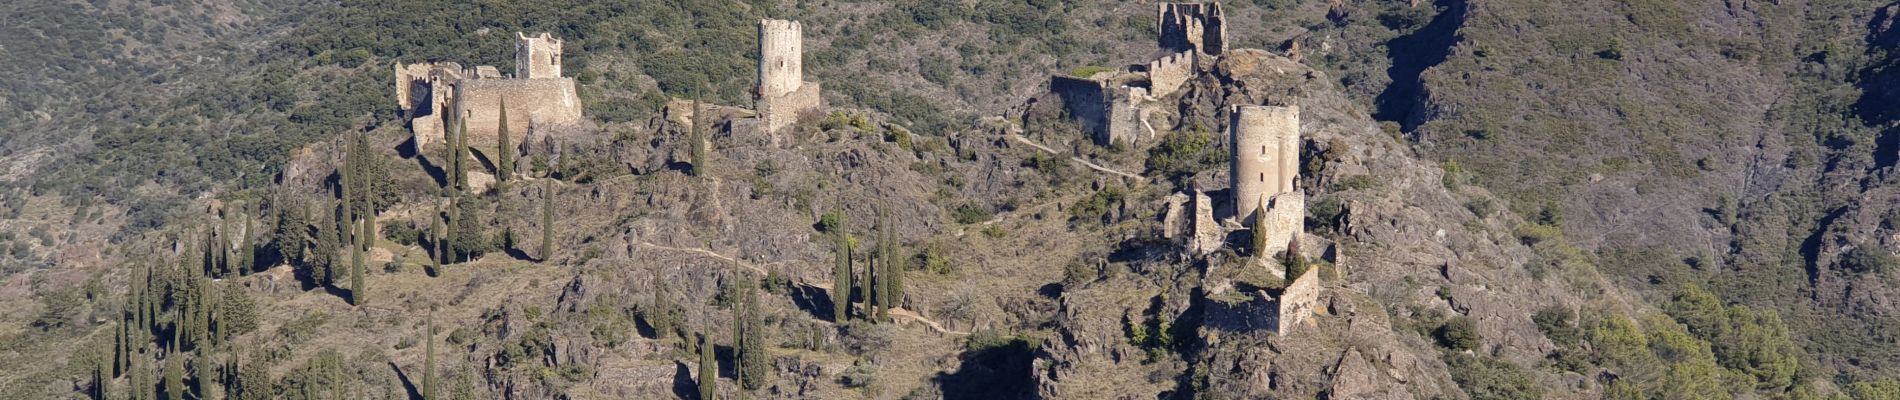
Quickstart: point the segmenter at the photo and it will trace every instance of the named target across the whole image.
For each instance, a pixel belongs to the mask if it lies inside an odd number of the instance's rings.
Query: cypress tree
[[[833,303],[833,321],[841,324],[849,319],[850,294],[852,287],[852,273],[849,262],[851,251],[847,236],[840,227],[838,232],[834,232],[834,237],[836,241],[836,250],[833,278],[832,299]]]
[[[100,354],[95,363],[91,376],[92,382],[91,394],[94,400],[104,400],[110,397],[109,391],[109,387],[111,383],[111,369],[116,367],[116,354]],[[116,353],[116,349],[112,351]]]
[[[708,171],[707,159],[708,155],[708,145],[702,122],[701,114],[702,110],[699,96],[696,95],[693,101],[693,111],[692,124],[689,139],[691,162],[692,166],[691,171],[693,176],[704,176]]]
[[[470,186],[466,175],[470,155],[468,149],[468,136],[466,128],[466,123],[462,123],[459,128],[454,147],[455,168],[454,173],[456,176],[457,190],[465,192],[469,190]]]
[[[740,306],[735,314],[735,325],[737,334],[735,338],[735,352],[738,358],[736,368],[742,390],[755,390],[763,387],[766,380],[769,356],[763,330],[764,324],[757,293],[758,285],[756,280],[747,279],[743,285]]]
[[[460,223],[462,220],[462,195],[458,193],[448,198],[448,235],[443,235],[443,252],[448,255],[448,264],[455,264],[460,261],[460,256],[458,256],[459,249],[454,244],[454,240],[461,235],[466,235],[466,233],[462,233]]]
[[[182,354],[178,352],[176,346],[172,351],[167,353],[166,358],[166,364],[164,374],[164,385],[167,396],[166,399],[184,399],[183,359]]]
[[[714,400],[716,393],[717,372],[718,368],[714,354],[714,345],[707,334],[703,333],[700,336],[699,355],[700,353],[699,372],[697,379],[700,400]]]
[[[553,254],[554,228],[553,222],[554,222],[553,214],[554,204],[556,202],[552,179],[550,177],[544,184],[544,196],[542,222],[542,234],[541,258],[543,262],[551,260]]]
[[[251,221],[253,212],[246,212],[239,221],[239,225],[243,233],[242,239],[234,268],[239,276],[244,276],[249,274],[254,267],[255,257],[255,239]]]
[[[122,319],[121,323],[115,327],[115,333],[113,353],[111,358],[112,364],[112,371],[109,377],[117,377],[127,371],[129,366],[129,357],[128,353],[129,339],[128,331],[131,327]]]
[[[435,392],[435,373],[436,375],[434,344],[436,340],[436,329],[433,320],[433,314],[434,310],[432,305],[427,322],[427,332],[425,338],[425,361],[422,392],[422,396],[424,400],[433,400],[437,399]]]
[[[147,357],[140,356],[135,359],[132,371],[131,387],[134,400],[157,400],[157,384],[153,377],[151,362]]]
[[[867,256],[863,279],[859,283],[866,299],[866,316],[874,323],[883,322],[884,317],[888,315],[885,309],[883,290],[881,283],[882,279],[882,272],[880,268],[880,261],[877,257],[876,246],[872,248]]]
[[[876,322],[877,314],[876,305],[871,285],[873,265],[867,263],[866,267],[861,272],[853,265],[849,267],[854,273],[854,280],[858,295],[862,296],[867,308],[864,311],[864,317],[872,322]],[[855,256],[847,261],[856,262]]]
[[[217,400],[223,397],[220,389],[216,385],[215,372],[216,368],[208,357],[200,349],[194,357],[193,366],[197,392],[197,399],[206,400]]]
[[[362,204],[362,218],[365,222],[362,226],[362,231],[359,236],[360,241],[359,245],[366,251],[372,248],[376,238],[374,229],[377,216],[377,211],[374,201],[374,194],[371,183],[375,178],[371,177],[372,172],[369,168],[371,163],[369,150],[366,135],[358,134],[358,161],[355,167],[357,169],[356,180],[359,186],[358,199]]]
[[[431,202],[434,206],[430,218],[429,236],[430,242],[430,251],[432,266],[430,270],[439,275],[444,255],[442,250],[443,236],[441,233],[441,206],[439,200]]]
[[[497,165],[496,183],[497,191],[506,191],[506,184],[513,174],[513,156],[514,150],[511,141],[505,98],[500,100],[498,146],[496,159]]]
[[[366,300],[366,289],[364,278],[364,250],[360,247],[352,246],[351,290],[351,299],[353,304],[359,306],[363,305]]]
[[[905,288],[903,281],[906,272],[906,263],[903,256],[899,255],[898,242],[894,234],[887,233],[886,243],[889,243],[885,251],[885,256],[889,263],[889,283],[887,289],[891,298],[891,306],[896,307],[903,307]]]
[[[1306,272],[1308,266],[1305,258],[1301,253],[1299,242],[1296,238],[1294,241],[1290,242],[1285,258],[1286,283],[1290,285]]]

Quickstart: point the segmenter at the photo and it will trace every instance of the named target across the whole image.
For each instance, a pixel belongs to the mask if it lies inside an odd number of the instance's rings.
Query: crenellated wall
[[[1194,76],[1197,66],[1197,57],[1195,52],[1189,51],[1184,51],[1159,58],[1149,63],[1147,68],[1152,96],[1159,98],[1167,96],[1179,90]]]

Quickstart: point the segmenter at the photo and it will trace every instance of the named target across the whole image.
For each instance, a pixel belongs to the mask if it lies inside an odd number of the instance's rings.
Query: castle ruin
[[[408,119],[418,148],[444,141],[449,129],[457,123],[466,124],[470,147],[479,152],[493,151],[498,142],[500,108],[505,101],[510,115],[509,128],[511,143],[524,143],[530,129],[577,123],[583,119],[582,108],[573,78],[562,76],[562,41],[546,33],[530,36],[517,32],[515,36],[517,53],[515,77],[504,76],[497,67],[481,65],[468,70],[453,61],[394,65],[398,105]]]
[[[756,108],[768,135],[776,139],[780,132],[798,122],[800,118],[816,112],[823,107],[820,83],[804,81],[802,67],[802,25],[796,21],[764,19],[760,21],[759,30],[760,55],[758,70],[758,86],[756,90]]]
[[[1178,52],[1193,52],[1220,57],[1226,48],[1224,17],[1224,11],[1218,2],[1211,3],[1161,3],[1157,5],[1157,32],[1162,49]]]
[[[1224,13],[1218,2],[1210,3],[1162,3],[1157,6],[1159,56],[1147,63],[1089,76],[1054,75],[1049,90],[1063,100],[1065,110],[1099,146],[1110,146],[1117,142],[1132,143],[1153,139],[1158,134],[1147,121],[1150,113],[1145,105],[1170,96],[1185,88],[1204,65],[1208,65],[1225,50]]]

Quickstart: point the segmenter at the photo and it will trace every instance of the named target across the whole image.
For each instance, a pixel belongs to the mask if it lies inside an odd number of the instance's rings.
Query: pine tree
[[[497,169],[496,179],[497,191],[506,192],[507,183],[514,173],[513,162],[513,156],[514,150],[511,144],[508,116],[506,109],[506,99],[501,99],[499,109],[498,147],[496,159]]]
[[[735,313],[735,353],[737,357],[737,367],[739,382],[743,390],[755,390],[764,386],[767,376],[769,355],[763,331],[764,323],[757,292],[758,281],[747,279],[742,285],[741,303]]]
[[[717,372],[718,368],[714,354],[714,345],[710,338],[707,334],[701,333],[700,338],[699,352],[700,356],[699,373],[697,380],[700,400],[714,400],[716,393]]]
[[[836,240],[836,250],[834,269],[832,297],[833,305],[833,322],[843,323],[848,320],[850,308],[850,293],[852,289],[852,272],[849,261],[851,251],[848,239],[842,228],[833,233]],[[838,225],[843,226],[842,222]]]
[[[553,179],[546,179],[543,191],[544,195],[542,219],[542,232],[541,257],[542,261],[545,262],[552,259],[553,254],[554,228],[554,207],[556,200],[553,185]]]
[[[432,306],[427,322],[425,341],[425,361],[422,392],[421,393],[424,400],[437,400],[435,389],[435,377],[436,373],[434,345],[436,338],[436,329],[433,320],[434,310]]]

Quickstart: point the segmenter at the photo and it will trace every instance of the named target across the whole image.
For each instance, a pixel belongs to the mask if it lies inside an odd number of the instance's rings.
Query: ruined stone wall
[[[395,74],[398,104],[410,122],[418,146],[440,141],[444,137],[445,117],[443,111],[452,91],[453,82],[461,80],[462,67],[454,63],[420,63],[407,65],[395,64]]]
[[[550,34],[545,32],[535,36],[529,36],[517,31],[516,36],[517,51],[516,64],[516,77],[522,79],[543,79],[560,78],[562,74],[562,55],[563,41],[555,38]]]
[[[1058,75],[1052,78],[1051,91],[1063,100],[1065,109],[1078,123],[1086,134],[1099,145],[1108,146],[1118,141],[1130,143],[1137,142],[1143,137],[1141,123],[1145,112],[1136,104],[1147,95],[1135,88],[1113,87],[1105,81]]]
[[[1234,206],[1234,216],[1245,225],[1253,224],[1254,214],[1269,197],[1292,191],[1299,172],[1298,166],[1300,133],[1299,110],[1298,106],[1236,106],[1230,110],[1230,123],[1229,127],[1231,164],[1230,183]]]
[[[1293,240],[1304,235],[1304,221],[1306,213],[1305,193],[1298,191],[1273,195],[1261,211],[1265,214],[1262,220],[1266,226],[1255,225],[1252,232],[1257,235],[1266,234],[1265,247],[1258,250],[1259,254],[1276,254],[1286,251]]]
[[[1183,87],[1194,75],[1197,67],[1197,58],[1194,52],[1179,52],[1155,60],[1149,63],[1147,67],[1152,97],[1164,97],[1172,94]]]
[[[455,85],[454,108],[467,124],[469,147],[480,150],[494,149],[498,142],[499,110],[504,98],[508,109],[510,141],[517,144],[525,142],[531,123],[543,125],[566,124],[580,122],[583,117],[573,78],[554,79],[477,79],[460,81]]]
[[[823,107],[823,101],[821,93],[821,84],[814,82],[805,82],[796,90],[781,96],[762,98],[756,107],[763,124],[769,133],[775,134],[796,124],[800,120],[819,112]],[[776,143],[776,135],[771,142]]]
[[[1223,10],[1218,2],[1212,3],[1161,3],[1157,5],[1158,37],[1158,45],[1163,49],[1174,51],[1192,51],[1218,56],[1226,50],[1224,15]]]
[[[760,54],[758,73],[759,91],[758,95],[762,98],[773,98],[785,96],[797,90],[803,84],[802,69],[802,25],[797,21],[774,20],[760,20],[759,32]]]
[[[1226,230],[1217,223],[1214,214],[1214,206],[1212,197],[1201,191],[1195,189],[1194,193],[1192,210],[1193,214],[1191,222],[1193,235],[1190,251],[1195,255],[1204,256],[1215,252],[1225,245]]]
[[[1318,268],[1309,268],[1305,273],[1290,282],[1278,299],[1278,309],[1276,315],[1278,320],[1276,332],[1284,335],[1292,328],[1310,320],[1317,310],[1319,297],[1321,290]]]

